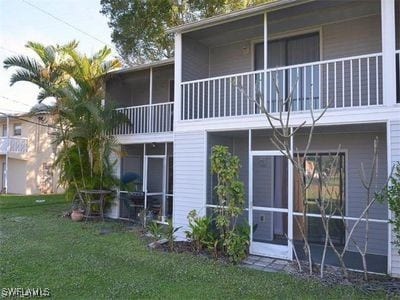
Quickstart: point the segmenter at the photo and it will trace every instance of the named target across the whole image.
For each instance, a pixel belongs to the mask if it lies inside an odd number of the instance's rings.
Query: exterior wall
[[[381,52],[381,41],[380,0],[374,0],[370,1],[316,1],[278,11],[268,12],[267,23],[269,40],[311,32],[317,31],[321,33],[321,60],[359,55]],[[253,44],[263,40],[263,20],[257,16],[244,20],[239,20],[224,24],[215,26],[183,35],[182,46],[182,81],[186,81],[251,71],[253,70]]]
[[[127,107],[137,105],[142,105],[149,104],[149,90],[150,86],[149,77],[149,70],[144,70],[130,73],[112,75],[112,77],[106,81],[106,100],[116,103],[118,107]]]
[[[182,80],[187,81],[196,79],[205,78],[209,76],[209,51],[208,47],[188,37],[183,37],[182,55],[184,58],[182,62]]]
[[[174,227],[183,226],[176,235],[180,238],[185,238],[184,230],[187,230],[187,216],[190,211],[194,209],[204,216],[205,212],[205,206],[206,180],[206,133],[202,131],[186,133],[176,133],[174,141],[174,196],[173,217]]]
[[[400,49],[400,0],[395,0],[395,10],[396,32],[396,49]]]
[[[13,159],[9,159],[8,174],[8,193],[13,194],[30,194],[32,193],[28,193],[29,189],[28,181],[21,180],[21,177],[22,178],[26,177],[28,164],[27,162],[23,160]]]
[[[314,135],[310,151],[337,151],[340,144],[340,149],[346,153],[346,189],[345,193],[346,197],[346,216],[358,218],[363,210],[366,206],[366,192],[362,185],[360,177],[361,168],[361,164],[364,164],[366,176],[369,176],[371,169],[371,164],[373,157],[373,144],[375,136],[379,137],[378,153],[377,180],[373,183],[377,190],[384,185],[387,177],[386,140],[386,134],[383,132],[375,132],[371,133],[353,133],[331,134],[318,134]],[[369,253],[381,255],[387,255],[388,245],[388,227],[386,223],[370,223],[369,246],[368,244]],[[387,220],[388,216],[388,211],[387,204],[375,203],[370,210],[369,217],[374,219]],[[356,228],[353,236],[357,243],[363,247],[365,237],[363,223]],[[295,140],[295,148],[304,149],[304,141],[297,141],[301,138]],[[351,242],[349,246],[351,251],[356,251],[355,247]],[[348,221],[348,226],[351,227],[355,221]]]
[[[388,127],[390,140],[390,149],[389,153],[391,153],[391,157],[389,158],[392,164],[400,161],[400,120],[390,122]],[[392,243],[390,252],[391,254],[391,270],[389,270],[392,276],[400,277],[400,254],[398,253],[399,249],[397,249]],[[392,233],[392,242],[395,237]]]
[[[253,66],[251,48],[251,41],[247,40],[243,41],[239,41],[231,44],[220,46],[215,47],[210,49],[210,77],[221,76],[231,74],[253,71]]]
[[[174,80],[174,69],[173,65],[162,67],[153,69],[153,84],[152,99],[152,103],[160,103],[169,102],[169,96],[170,80]]]
[[[111,101],[117,104],[118,107],[125,107],[145,105],[150,103],[150,69],[133,71],[120,74],[111,74],[106,83],[106,97],[107,101]],[[169,94],[170,80],[174,80],[174,69],[173,64],[169,65],[152,68],[153,75],[152,94],[152,104],[169,102]]]
[[[375,136],[379,138],[377,179],[374,183],[378,189],[384,184],[387,172],[386,145],[386,135],[381,125],[376,132],[357,132],[354,128],[348,127],[335,130],[326,130],[326,133],[318,133],[314,134],[310,152],[336,152],[340,144],[341,151],[345,153],[346,166],[345,185],[346,216],[358,218],[366,205],[366,192],[362,185],[360,177],[361,164],[364,164],[366,175],[371,171],[371,162],[373,158],[373,144]],[[246,194],[248,190],[248,137],[232,137],[233,134],[228,132],[226,136],[220,133],[216,134],[209,133],[207,155],[208,159],[207,184],[207,203],[216,204],[211,198],[213,182],[210,173],[210,164],[209,159],[213,145],[224,145],[229,147],[232,153],[239,156],[242,167],[240,176],[245,186]],[[370,223],[370,228],[368,253],[387,256],[388,251],[388,226],[384,223]],[[265,186],[269,184],[264,181],[272,176],[265,176],[265,171],[271,170],[267,165],[262,167],[256,162],[253,167],[253,197],[254,201],[265,198]],[[276,150],[270,141],[268,135],[254,134],[252,141],[252,150]],[[388,219],[388,209],[386,204],[375,203],[370,210],[369,218],[384,220]],[[363,223],[358,226],[353,235],[358,244],[362,247],[365,235]],[[304,142],[305,136],[297,135],[295,145],[300,151],[305,147]],[[269,232],[270,227],[265,227],[263,231],[258,227],[258,234]],[[356,251],[355,247],[351,242],[349,250]],[[347,226],[352,226],[354,221],[349,221]]]
[[[322,26],[322,56],[325,60],[337,58],[354,56],[381,52],[381,36],[380,15],[373,15],[343,22],[325,25]]]
[[[21,154],[9,153],[9,165],[8,172],[9,176],[8,185],[10,193],[25,194],[59,193],[62,192],[62,188],[58,186],[58,170],[54,170],[52,167],[55,157],[53,150],[49,128],[45,125],[52,122],[47,115],[38,117],[20,117],[36,123],[44,122],[42,126],[21,120],[10,119],[10,136],[13,136],[14,123],[19,123],[22,125],[21,132],[21,137],[26,137],[28,140],[28,148],[27,153]],[[5,120],[1,120],[0,126],[6,122]],[[23,166],[24,164],[24,171],[22,174]]]

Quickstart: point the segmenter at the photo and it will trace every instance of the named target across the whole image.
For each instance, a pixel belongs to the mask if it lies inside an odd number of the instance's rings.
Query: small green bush
[[[216,246],[217,242],[218,242],[216,234],[212,227],[212,218],[208,216],[201,217],[197,214],[196,210],[192,210],[188,215],[188,219],[189,225],[190,230],[185,232],[187,238],[193,242],[194,247],[195,251],[199,252],[204,249],[212,250],[215,254]]]
[[[199,251],[205,248],[212,251],[215,257],[220,252],[227,256],[232,263],[237,263],[244,259],[248,253],[250,233],[250,228],[248,224],[242,225],[238,224],[238,218],[243,214],[245,201],[244,184],[239,180],[240,162],[238,157],[231,154],[226,146],[217,145],[212,148],[211,163],[211,173],[217,177],[217,183],[214,189],[218,198],[218,205],[213,211],[213,216],[208,216],[200,217],[195,210],[191,211],[188,216],[189,225],[190,231],[186,231],[187,238],[193,241],[195,250]]]
[[[393,230],[395,235],[395,239],[393,243],[394,243],[400,255],[400,162],[397,162],[395,166],[393,174],[389,180],[389,184],[384,188],[382,192],[377,195],[376,196],[379,201],[387,201],[389,208],[392,212],[392,218],[390,219],[390,223],[393,224]]]

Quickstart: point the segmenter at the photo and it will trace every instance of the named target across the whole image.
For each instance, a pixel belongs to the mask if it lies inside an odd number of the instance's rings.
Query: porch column
[[[396,101],[396,70],[395,47],[395,0],[381,0],[381,21],[382,43],[382,65],[383,87],[383,104],[387,106],[391,106],[395,105]]]
[[[174,82],[175,86],[174,91],[174,116],[173,120],[174,124],[174,129],[177,128],[177,124],[180,120],[181,116],[180,111],[181,113],[181,91],[182,69],[182,34],[180,33],[176,33],[175,36],[175,53],[174,58],[175,56],[174,69]]]
[[[4,182],[5,193],[8,194],[8,174],[9,160],[10,142],[10,125],[9,118],[7,115],[6,123],[7,131],[6,138],[7,136],[6,142],[7,140],[5,162],[5,171],[3,175],[4,177],[5,175]]]
[[[268,57],[268,25],[267,12],[265,12],[264,15],[264,61],[264,79],[263,86],[264,84],[263,90],[263,94],[264,106],[267,110],[267,77]]]
[[[153,71],[152,67],[150,67],[149,72],[149,106],[150,104],[148,111],[148,128],[149,132],[153,132],[153,121],[154,109],[152,105],[151,107],[152,102],[152,98],[153,76]]]
[[[393,119],[388,121],[386,129],[387,133],[387,149],[388,171],[388,176],[390,176],[391,170],[393,165],[400,161],[400,119]],[[400,255],[396,246],[392,242],[394,241],[395,237],[392,224],[389,223],[388,226],[389,230],[388,231],[388,273],[392,276],[400,278]],[[389,209],[388,217],[391,218],[392,214]]]

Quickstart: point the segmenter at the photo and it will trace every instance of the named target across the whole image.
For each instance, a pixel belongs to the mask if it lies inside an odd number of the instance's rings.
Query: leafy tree
[[[156,0],[152,1],[136,0],[101,0],[102,7],[101,12],[109,18],[109,25],[113,29],[112,36],[112,40],[116,45],[119,53],[126,63],[133,64],[156,60],[163,58],[168,58],[173,56],[173,37],[165,33],[166,29],[189,22],[243,8],[268,1],[269,0]]]

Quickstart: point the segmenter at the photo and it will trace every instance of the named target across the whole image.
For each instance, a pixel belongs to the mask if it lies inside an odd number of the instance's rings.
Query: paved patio
[[[272,258],[253,255],[250,255],[249,257],[245,259],[242,263],[243,266],[254,269],[261,270],[268,272],[291,272],[293,269],[292,263],[290,261]]]

